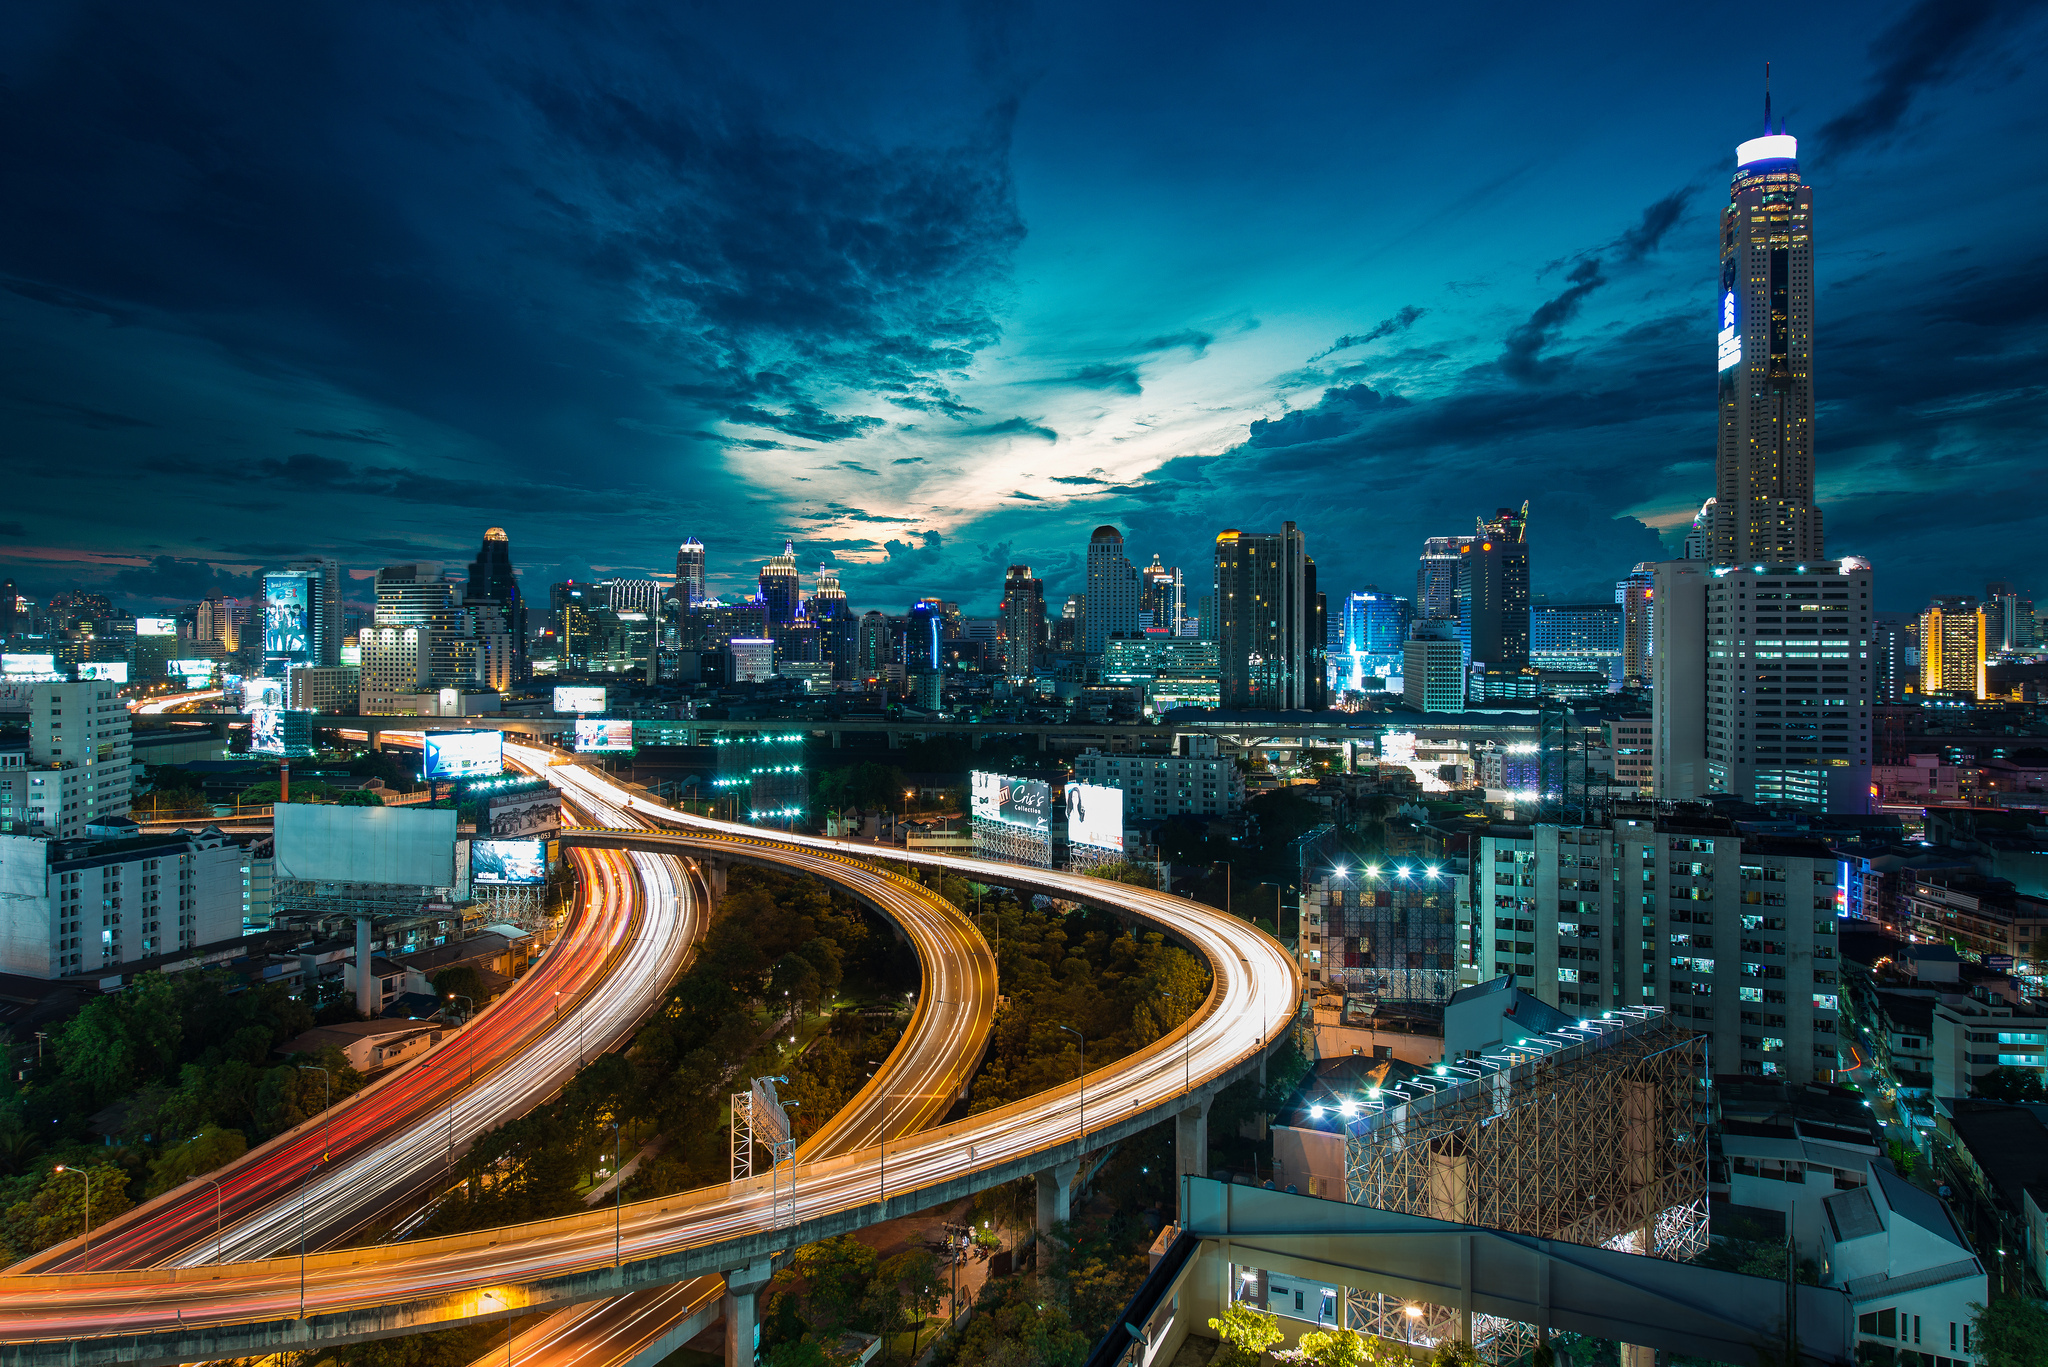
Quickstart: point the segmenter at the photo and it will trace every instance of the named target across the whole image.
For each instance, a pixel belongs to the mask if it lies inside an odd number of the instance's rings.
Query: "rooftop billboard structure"
[[[275,878],[310,882],[442,887],[455,886],[456,810],[450,808],[362,807],[280,803],[274,808]]]

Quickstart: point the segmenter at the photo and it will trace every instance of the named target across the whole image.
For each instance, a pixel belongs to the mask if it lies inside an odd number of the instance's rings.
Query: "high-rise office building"
[[[1462,646],[1451,623],[1440,618],[1416,623],[1408,640],[1404,643],[1403,696],[1409,706],[1427,712],[1461,712],[1465,709],[1467,675],[1462,656]]]
[[[1702,561],[1670,561],[1656,565],[1655,651],[1658,664],[1653,700],[1656,797],[1683,801],[1723,793],[1758,803],[1792,803],[1846,814],[1868,811],[1874,681],[1871,665],[1872,571],[1868,562],[1851,556],[1840,561],[1710,568]]]
[[[998,617],[997,642],[1007,678],[1023,681],[1032,677],[1035,657],[1046,641],[1046,619],[1043,581],[1034,576],[1029,565],[1011,565],[1006,572]]]
[[[856,643],[857,617],[852,613],[849,600],[835,570],[821,563],[817,571],[815,587],[807,606],[818,633],[818,652],[820,661],[832,666],[832,678],[843,681],[856,677]]]
[[[1768,96],[1764,135],[1739,144],[1729,203],[1721,215],[1721,285],[1716,304],[1719,333],[1719,432],[1712,530],[1706,558],[1715,565],[1812,563],[1824,558],[1821,514],[1814,502],[1813,386],[1814,296],[1811,188],[1799,179],[1796,138],[1769,128]]]
[[[871,610],[861,615],[858,624],[855,652],[855,677],[861,679],[878,679],[886,677],[889,667],[894,661],[893,646],[889,618],[878,610]]]
[[[767,611],[767,622],[770,627],[794,621],[801,600],[800,579],[795,560],[793,542],[786,542],[784,552],[767,560],[759,577],[760,598]]]
[[[1416,621],[1454,619],[1458,617],[1458,569],[1459,551],[1468,538],[1460,536],[1427,538],[1418,564],[1416,592],[1413,601],[1413,616]]]
[[[1530,572],[1526,534],[1528,507],[1526,503],[1519,510],[1500,508],[1492,520],[1479,520],[1476,534],[1464,540],[1457,553],[1457,631],[1465,650],[1466,663],[1496,671],[1516,672],[1526,667],[1529,659]]]
[[[605,582],[608,606],[615,612],[642,612],[651,616],[657,612],[661,590],[659,583],[651,579],[616,578]]]
[[[1873,701],[1877,705],[1899,704],[1917,695],[1919,690],[1918,618],[1910,613],[1881,613],[1875,615],[1872,627]]]
[[[1624,687],[1641,688],[1651,685],[1654,671],[1653,641],[1654,593],[1654,562],[1644,562],[1636,565],[1627,578],[1618,582],[1616,588],[1616,602],[1622,609],[1623,625],[1622,668]]]
[[[676,560],[676,587],[683,606],[687,610],[705,599],[705,550],[703,544],[694,537],[688,537],[680,544]]]
[[[0,640],[13,634],[19,629],[16,624],[17,601],[18,595],[15,582],[10,578],[0,578]]]
[[[1624,608],[1620,604],[1535,605],[1530,611],[1529,663],[1535,670],[1597,674],[1608,680],[1610,689],[1618,690],[1622,683],[1624,632]]]
[[[316,581],[320,588],[310,598],[310,644],[314,658],[309,663],[330,666],[339,664],[343,630],[342,573],[338,560],[328,557],[306,557],[288,563],[284,568],[288,572],[304,573]]]
[[[913,674],[938,673],[941,665],[941,641],[946,638],[944,606],[938,599],[924,598],[913,605],[905,621],[900,657],[907,672]]]
[[[1968,597],[1944,597],[1934,599],[1920,617],[1919,638],[1921,648],[1920,687],[1921,696],[1980,699],[1986,695],[1984,665],[1987,652],[1987,612],[1976,599]]]
[[[1989,636],[1986,653],[2031,653],[2039,648],[2038,622],[2033,601],[2022,597],[2012,585],[2000,583],[1989,586],[1986,600]]]
[[[1217,537],[1215,556],[1216,639],[1218,648],[1220,705],[1225,709],[1318,710],[1327,707],[1327,611],[1323,595],[1317,591],[1315,563],[1306,553],[1304,536],[1291,520],[1277,533],[1248,533],[1229,528]]]
[[[492,672],[507,675],[503,683],[493,679],[492,686],[500,688],[529,676],[527,611],[509,552],[509,541],[504,529],[495,527],[487,529],[478,556],[470,563],[464,605],[478,610],[497,608],[494,635],[507,637],[510,654],[510,669]]]
[[[1380,591],[1375,584],[1347,596],[1341,627],[1341,647],[1343,654],[1338,671],[1348,689],[1359,690],[1365,677],[1389,678],[1401,674],[1405,658],[1404,649],[1410,627],[1411,605],[1408,599]]]
[[[1139,630],[1141,588],[1138,571],[1125,557],[1122,534],[1113,526],[1104,525],[1093,531],[1086,559],[1087,583],[1081,621],[1081,650],[1089,656],[1101,656],[1106,639],[1112,635],[1130,635]]]
[[[1185,611],[1185,594],[1182,574],[1179,567],[1165,567],[1156,552],[1151,564],[1142,571],[1140,608],[1146,619],[1143,625],[1175,635],[1180,634]]]

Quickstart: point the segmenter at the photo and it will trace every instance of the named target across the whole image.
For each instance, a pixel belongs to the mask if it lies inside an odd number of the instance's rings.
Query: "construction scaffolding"
[[[1434,1077],[1367,1094],[1345,1137],[1348,1199],[1355,1204],[1680,1261],[1693,1259],[1708,1246],[1705,1038],[1679,1025],[1660,1008],[1624,1008],[1474,1059],[1440,1066]],[[1437,1342],[1456,1312],[1360,1290],[1351,1294],[1347,1321],[1354,1329],[1417,1344]],[[1494,1361],[1510,1361],[1534,1342],[1530,1325],[1474,1323],[1475,1344]]]
[[[1674,1023],[1661,1008],[1643,1007],[1586,1020],[1478,1059],[1445,1065],[1438,1076],[1369,1096],[1347,1132],[1347,1186],[1355,1204],[1683,1260],[1704,1250],[1706,1210],[1705,1039]]]

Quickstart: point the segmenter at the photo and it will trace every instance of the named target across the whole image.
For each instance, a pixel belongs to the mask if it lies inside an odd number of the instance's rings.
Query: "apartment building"
[[[1303,886],[1296,954],[1307,982],[1327,991],[1368,993],[1392,1001],[1447,1003],[1458,987],[1458,969],[1467,960],[1468,928],[1472,919],[1472,883],[1461,861],[1392,857],[1384,862],[1333,866]]]
[[[1496,825],[1478,837],[1472,864],[1473,938],[1470,959],[1479,981],[1507,974],[1544,1002],[1583,1015],[1624,1005],[1660,1004],[1711,1036],[1715,1071],[1827,1082],[1836,1070],[1840,970],[1835,939],[1836,856],[1817,839],[1739,834],[1731,823],[1706,809],[1658,811],[1652,804],[1618,804],[1615,820],[1604,826]]]
[[[24,779],[26,821],[32,827],[60,837],[83,837],[92,827],[126,815],[130,804],[131,726],[128,708],[110,681],[34,683],[29,695],[29,742]]]
[[[8,914],[0,920],[0,971],[44,979],[115,972],[128,963],[242,935],[246,897],[242,849],[214,828],[201,831],[116,840],[56,839],[32,835],[0,835],[0,898],[8,903]]]
[[[1176,754],[1166,756],[1104,753],[1091,747],[1074,760],[1074,776],[1078,782],[1121,789],[1125,794],[1124,812],[1126,821],[1179,815],[1220,816],[1242,810],[1246,793],[1244,777],[1233,759],[1221,756],[1214,737],[1192,735],[1177,737]]]

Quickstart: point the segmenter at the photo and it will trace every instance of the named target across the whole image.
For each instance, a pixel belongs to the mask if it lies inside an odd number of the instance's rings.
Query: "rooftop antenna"
[[[1765,62],[1764,123],[1764,132],[1768,136],[1771,132],[1770,61]]]

